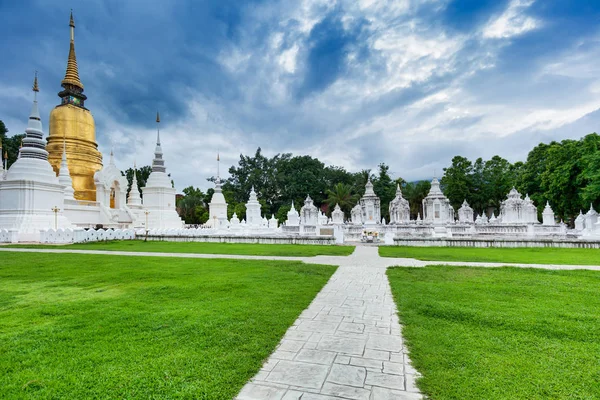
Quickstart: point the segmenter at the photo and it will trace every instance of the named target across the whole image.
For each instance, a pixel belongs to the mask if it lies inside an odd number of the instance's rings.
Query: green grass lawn
[[[600,399],[600,271],[553,271],[512,267],[496,268],[449,267],[435,266],[422,268],[394,268],[387,271],[404,328],[403,332],[414,366],[424,375],[418,382],[419,388],[433,399]]]
[[[2,252],[0,264],[0,398],[86,399],[91,398],[140,398],[231,399],[258,370],[289,327],[332,275],[336,267],[308,265],[298,262],[132,257],[101,255],[13,253]]]
[[[71,249],[146,252],[191,253],[248,255],[267,256],[300,256],[304,257],[321,255],[344,256],[350,255],[354,250],[354,246],[320,245],[269,244],[214,243],[194,242],[173,242],[130,240],[117,241],[82,243],[60,246],[60,248]],[[26,248],[58,248],[54,245],[13,245],[9,247]]]
[[[457,247],[415,247],[393,246],[381,246],[378,251],[381,257],[413,258],[425,261],[448,261],[487,262],[533,264],[554,264],[577,265],[600,265],[600,249],[571,249],[549,248],[479,248]]]

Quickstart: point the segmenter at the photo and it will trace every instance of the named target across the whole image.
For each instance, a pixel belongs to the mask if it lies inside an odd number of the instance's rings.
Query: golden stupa
[[[58,173],[62,157],[63,147],[65,141],[68,164],[73,183],[75,200],[96,201],[96,191],[93,174],[102,168],[102,156],[97,147],[94,120],[90,111],[84,107],[84,102],[87,98],[83,93],[84,88],[79,77],[74,44],[74,30],[75,26],[73,16],[71,12],[70,21],[70,46],[65,77],[61,83],[63,90],[57,94],[62,99],[61,104],[55,107],[50,114],[48,142],[46,148],[49,154],[48,159],[54,170]]]

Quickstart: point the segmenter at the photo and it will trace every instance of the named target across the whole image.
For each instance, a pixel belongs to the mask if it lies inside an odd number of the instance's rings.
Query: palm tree
[[[326,200],[330,210],[334,210],[333,209],[337,203],[347,216],[349,216],[352,208],[358,200],[358,195],[353,193],[353,187],[350,185],[342,183],[338,183],[331,189],[326,192],[328,197]]]
[[[418,181],[416,182],[411,182],[407,183],[402,187],[403,197],[409,201],[410,207],[411,219],[416,219],[418,212],[423,218],[422,201],[427,195],[431,187],[430,181]]]

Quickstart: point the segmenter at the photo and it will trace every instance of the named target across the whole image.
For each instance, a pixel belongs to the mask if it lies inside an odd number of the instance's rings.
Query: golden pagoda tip
[[[70,17],[70,21],[69,26],[75,28],[75,25],[73,15],[73,10],[71,9]]]
[[[157,110],[156,121],[158,123],[160,123],[160,118],[159,113]]]
[[[35,71],[34,83],[32,89],[35,92],[39,92],[38,80],[37,71]]]

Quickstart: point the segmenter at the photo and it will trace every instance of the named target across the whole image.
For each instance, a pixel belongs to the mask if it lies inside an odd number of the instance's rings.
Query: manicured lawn
[[[91,398],[140,398],[231,399],[259,369],[285,332],[334,272],[334,267],[275,261],[170,259],[154,257],[124,257],[101,255],[9,253],[4,251],[0,256],[0,398],[86,399]]]
[[[457,247],[415,247],[393,246],[381,246],[378,251],[381,257],[413,258],[425,261],[452,261],[514,263],[531,264],[554,264],[577,265],[600,265],[600,249],[571,249],[549,248],[479,248]]]
[[[350,255],[354,250],[354,246],[320,245],[264,244],[213,243],[193,242],[164,242],[152,241],[146,242],[139,240],[128,240],[126,241],[119,241],[84,243],[63,246],[59,248],[89,250],[130,251],[137,252],[159,252],[182,253],[226,254],[268,256],[300,256],[304,257],[320,255],[345,256]],[[16,245],[10,247],[31,248],[57,248],[57,246],[23,245]]]
[[[421,268],[394,268],[387,271],[404,328],[403,332],[414,366],[424,375],[418,382],[419,388],[433,399],[585,399],[600,398],[600,271],[553,271],[523,268],[490,268],[444,267],[436,266]]]

